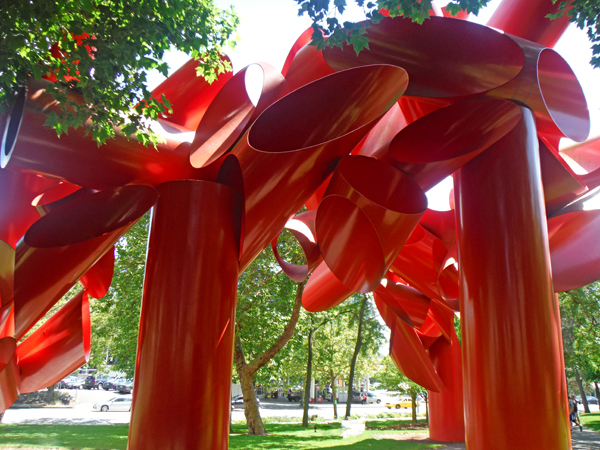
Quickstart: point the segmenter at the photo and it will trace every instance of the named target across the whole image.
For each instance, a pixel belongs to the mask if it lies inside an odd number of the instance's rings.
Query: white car
[[[121,396],[112,398],[112,399],[94,404],[93,409],[103,411],[131,411],[132,400],[132,396],[128,395],[129,396]]]

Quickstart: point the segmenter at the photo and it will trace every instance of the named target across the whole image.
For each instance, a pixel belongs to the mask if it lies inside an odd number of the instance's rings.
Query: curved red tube
[[[313,29],[312,27],[304,31],[295,42],[289,52],[284,63],[283,67],[281,72],[284,77],[286,76],[290,66],[291,66],[292,62],[299,50],[312,41]]]
[[[242,253],[241,271],[245,269],[249,264],[279,232],[289,218],[295,214],[333,170],[338,159],[347,154],[355,147],[403,92],[407,83],[404,70],[389,66],[371,66],[341,72],[319,80],[289,94],[266,109],[232,151],[238,158],[242,169],[246,199],[246,214],[244,247]]]
[[[410,177],[389,165],[372,158],[352,154],[340,160],[318,209],[316,219],[317,241],[325,261],[334,274],[350,289],[360,292],[368,292],[376,289],[387,270],[419,221],[427,206],[427,202],[424,192]]]
[[[190,150],[190,162],[193,167],[198,168],[207,166],[229,150],[247,128],[265,108],[287,93],[287,86],[283,77],[275,68],[265,63],[249,65],[232,77],[223,87],[210,104],[198,126]],[[260,98],[255,106],[248,94],[246,86],[248,75],[252,69],[261,70],[263,75],[263,80]]]
[[[198,60],[191,59],[152,91],[152,96],[161,101],[163,93],[171,104],[173,111],[165,120],[191,130],[195,130],[210,104],[220,90],[233,75],[231,71],[219,74],[217,78],[212,84],[207,82],[203,77],[198,77],[196,71]],[[223,59],[229,61],[227,57],[223,55]]]
[[[323,261],[316,268],[307,282],[303,292],[302,302],[304,309],[310,312],[326,311],[336,306],[353,294],[354,292],[343,284],[333,273]]]
[[[86,291],[82,291],[77,294],[30,336],[17,346],[16,353],[20,375],[20,393],[26,393],[33,392],[56,383],[89,360],[90,352],[90,315],[88,297]]]
[[[143,185],[130,185],[122,187],[108,189],[98,192],[84,193],[50,211],[31,226],[25,234],[24,241],[28,246],[36,248],[48,248],[69,246],[93,239],[123,227],[138,219],[152,207],[158,198],[158,193],[154,188]]]
[[[99,299],[105,296],[111,284],[114,272],[115,252],[114,246],[106,252],[79,280],[91,297]]]
[[[490,19],[487,23],[488,26],[502,30],[507,33],[535,42],[546,47],[553,47],[569,25],[568,17],[565,13],[560,19],[550,19],[547,15],[557,13],[561,2],[554,2],[546,0],[504,0],[500,4]]]
[[[600,244],[597,238],[600,228],[600,210],[589,210],[587,211],[576,211],[554,217],[548,220],[548,231],[552,268],[553,287],[556,292],[561,292],[582,287],[600,278]]]
[[[294,56],[285,75],[290,90],[294,90],[299,88],[319,79],[335,73],[323,58],[323,52],[310,44],[305,44]]]
[[[239,248],[239,221],[243,200],[241,194],[234,189],[217,183],[201,181],[177,181],[158,186],[160,199],[154,209],[148,246],[134,391],[128,449],[170,448],[187,449],[227,449],[229,431],[230,395]],[[156,414],[156,410],[169,411],[165,416]],[[176,390],[163,390],[167,386],[177,386]]]
[[[7,409],[14,403],[19,394],[19,370],[16,363],[15,351],[16,347],[16,340],[14,337],[14,303],[11,301],[5,303],[0,309],[0,414]]]
[[[2,306],[14,299],[14,279],[15,257],[15,250],[7,243],[0,240],[0,306]]]

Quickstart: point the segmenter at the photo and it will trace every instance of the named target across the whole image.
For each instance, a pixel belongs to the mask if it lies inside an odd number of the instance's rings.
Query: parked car
[[[412,408],[412,401],[410,397],[406,396],[402,396],[398,401],[394,401],[388,402],[384,405],[389,409],[393,408],[397,409],[404,408]],[[417,406],[421,405],[420,404],[418,400],[416,402],[416,406]]]
[[[107,401],[97,403],[93,405],[93,409],[105,412],[108,411],[131,411],[132,400],[132,396],[128,395],[123,396],[115,397]]]
[[[77,378],[76,380],[72,382],[69,388],[70,389],[82,389],[85,380],[80,378]]]
[[[133,389],[133,380],[129,379],[127,379],[116,385],[116,390],[117,390],[122,393],[130,393]]]
[[[379,404],[381,403],[381,399],[379,398],[374,394],[370,392],[369,392],[365,395],[367,395],[367,404]]]
[[[100,375],[96,377],[96,379],[98,384],[98,388],[104,388],[104,386],[111,378],[105,375]]]
[[[77,377],[73,376],[68,376],[57,383],[58,385],[57,387],[60,389],[72,389],[73,384],[80,381],[81,380]]]
[[[587,400],[589,404],[593,404],[597,405],[598,403],[598,399],[596,397],[592,396],[587,396]]]
[[[303,394],[303,392],[301,391],[294,391],[296,392],[288,393],[287,396],[288,401],[292,402],[293,401],[301,401]]]
[[[95,389],[99,389],[98,382],[94,376],[92,375],[88,375],[84,380],[82,386],[83,388],[88,390]]]
[[[233,397],[231,401],[232,407],[235,406],[243,406],[244,402],[243,401],[243,395],[238,395],[234,397]],[[260,408],[260,402],[258,398],[256,398],[257,403],[259,406]]]

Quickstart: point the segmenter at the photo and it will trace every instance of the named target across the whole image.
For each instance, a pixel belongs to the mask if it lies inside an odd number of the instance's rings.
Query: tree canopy
[[[36,0],[23,2],[7,1],[0,2],[0,107],[5,111],[30,76],[38,80],[49,75],[56,83],[47,87],[60,105],[63,113],[50,115],[47,124],[52,126],[59,135],[69,127],[79,127],[91,118],[90,132],[99,144],[114,135],[114,127],[122,127],[122,132],[128,135],[136,133],[141,142],[147,143],[159,139],[147,127],[146,118],[154,119],[169,109],[169,103],[152,98],[146,84],[148,72],[154,68],[166,76],[168,67],[163,58],[165,51],[175,48],[201,60],[197,72],[211,82],[218,74],[230,69],[229,63],[221,58],[223,47],[234,43],[234,31],[239,21],[235,13],[216,8],[211,0]],[[74,89],[83,95],[84,104],[77,104],[66,97],[65,88]]]

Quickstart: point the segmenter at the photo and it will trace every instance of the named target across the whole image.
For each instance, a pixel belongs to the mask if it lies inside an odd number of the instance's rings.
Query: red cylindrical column
[[[455,197],[461,285],[460,291],[467,447],[472,450],[519,449],[545,448],[556,450],[570,449],[570,437],[563,405],[563,368],[553,300],[546,219],[535,124],[531,112],[523,108],[523,118],[509,134],[458,171],[455,180]]]
[[[242,201],[242,195],[228,186],[204,181],[178,181],[158,185],[160,199],[153,212],[146,265],[129,442],[129,450],[153,448],[157,450],[228,449],[230,395],[236,294],[239,263],[239,224]],[[166,385],[177,388],[165,389]]]

